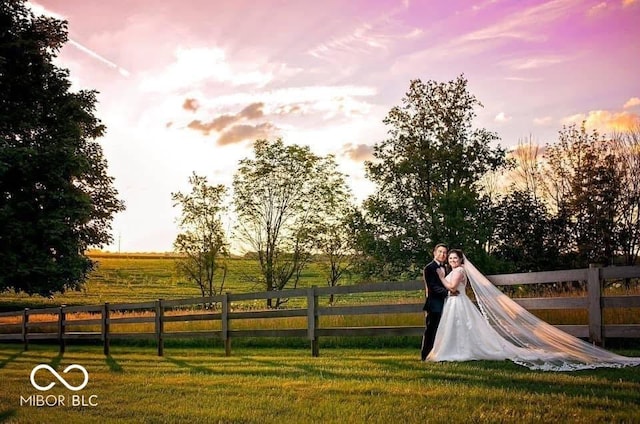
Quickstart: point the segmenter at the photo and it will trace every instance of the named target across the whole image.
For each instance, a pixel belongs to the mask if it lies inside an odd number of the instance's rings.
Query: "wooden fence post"
[[[231,340],[229,336],[229,293],[225,292],[222,299],[221,327],[221,338],[223,339],[225,348],[225,356],[231,356]]]
[[[109,303],[105,302],[103,307],[102,314],[102,331],[103,347],[103,351],[105,356],[110,356],[110,338],[109,334],[110,328],[110,312]]]
[[[66,324],[65,322],[66,318],[65,309],[66,305],[61,305],[59,308],[58,332],[59,348],[59,353],[64,355],[65,349],[65,341],[64,337]]]
[[[155,326],[156,336],[157,342],[158,356],[163,356],[164,352],[164,339],[163,335],[164,331],[164,308],[162,299],[157,299],[155,307]]]
[[[587,283],[588,291],[588,310],[589,332],[589,337],[592,343],[600,346],[604,345],[602,326],[602,297],[601,274],[601,269],[594,264],[590,264],[588,271],[588,279]]]
[[[318,316],[317,312],[318,306],[318,298],[316,294],[316,288],[317,287],[313,286],[307,289],[307,308],[308,312],[307,316],[308,324],[308,337],[311,342],[311,351],[313,357],[319,357],[319,349],[318,338],[316,333],[316,329],[318,325]]]
[[[24,350],[27,351],[28,349],[28,331],[29,313],[28,315],[29,308],[25,308],[23,312],[22,329],[22,335],[24,346]]]

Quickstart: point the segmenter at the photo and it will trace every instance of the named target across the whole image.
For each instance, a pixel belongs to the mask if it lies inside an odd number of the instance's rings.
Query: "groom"
[[[426,311],[426,326],[422,340],[421,355],[422,362],[424,361],[433,347],[435,336],[441,317],[445,300],[449,293],[448,289],[443,285],[436,271],[439,267],[444,267],[446,276],[449,270],[447,262],[448,247],[444,244],[440,243],[435,246],[433,252],[433,260],[423,268],[423,277],[425,284],[426,301],[423,310]],[[452,295],[458,294],[455,291]]]

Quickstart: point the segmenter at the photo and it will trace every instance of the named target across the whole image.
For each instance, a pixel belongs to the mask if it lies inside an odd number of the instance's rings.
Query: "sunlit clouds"
[[[475,126],[497,133],[503,146],[512,147],[526,136],[552,143],[563,125],[582,123],[603,133],[622,130],[637,122],[640,111],[640,47],[639,0],[534,0],[523,2],[484,0],[473,2],[386,0],[332,0],[320,2],[242,0],[218,2],[195,0],[187,3],[164,0],[67,0],[39,0],[29,3],[34,13],[69,20],[69,40],[54,63],[69,70],[73,89],[96,89],[98,101],[96,114],[106,126],[106,135],[100,140],[118,191],[129,209],[116,217],[113,227],[125,251],[170,251],[176,229],[170,193],[186,189],[188,178],[194,171],[215,183],[230,184],[239,160],[250,156],[255,139],[281,137],[285,143],[308,145],[316,154],[333,154],[360,201],[373,191],[373,185],[365,178],[364,161],[373,159],[373,146],[390,136],[383,120],[393,106],[399,106],[411,79],[449,81],[464,73],[471,91],[484,106],[476,109]]]
[[[625,103],[623,107],[626,109],[640,106],[640,98],[638,97],[632,97]]]
[[[585,114],[577,114],[563,119],[563,124],[580,124],[584,122],[586,127],[590,129],[594,129],[604,133],[627,131],[640,125],[640,114],[625,111],[621,112],[614,112],[603,110],[596,111],[591,111]]]
[[[141,82],[141,90],[146,91],[170,92],[182,89],[192,88],[204,84],[208,81],[231,84],[233,86],[251,85],[261,87],[265,85],[273,79],[273,73],[255,70],[250,63],[233,66],[228,63],[225,52],[221,48],[214,47],[212,48],[178,48],[175,53],[175,61],[160,72],[147,75]]]
[[[263,103],[254,103],[249,105],[236,114],[226,114],[215,117],[207,122],[203,122],[197,119],[193,120],[187,124],[187,128],[198,131],[207,136],[214,132],[218,133],[217,143],[222,146],[248,140],[268,138],[275,132],[276,128],[274,125],[268,122],[264,122],[257,124],[250,124],[246,121],[252,121],[263,117]],[[193,99],[187,99],[183,105],[185,109],[195,111]]]
[[[359,162],[372,159],[373,157],[373,148],[371,145],[363,144],[354,145],[349,143],[344,146],[344,151],[347,157],[354,161]]]
[[[512,119],[509,115],[508,117],[505,112],[500,112],[495,116],[494,121],[498,123],[503,123],[507,122]]]

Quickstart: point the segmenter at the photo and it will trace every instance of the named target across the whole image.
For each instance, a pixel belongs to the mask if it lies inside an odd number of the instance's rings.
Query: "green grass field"
[[[167,340],[164,357],[158,357],[153,341],[113,341],[110,356],[105,357],[99,344],[73,342],[61,356],[55,344],[31,344],[27,352],[18,344],[0,344],[0,422],[23,423],[337,423],[428,423],[469,422],[473,423],[568,422],[640,422],[640,367],[624,369],[602,369],[569,373],[534,372],[508,362],[477,362],[425,364],[419,361],[419,337],[320,338],[320,358],[311,357],[307,339],[234,339],[231,357],[225,357],[221,340]],[[145,301],[160,298],[170,299],[200,296],[199,289],[176,278],[172,259],[154,256],[134,257],[102,256],[83,293],[69,293],[49,299],[2,293],[0,305],[4,310],[15,308]],[[84,365],[90,377],[88,385],[78,393],[67,390],[59,383],[48,392],[39,392],[30,384],[29,373],[37,364],[48,364],[60,373],[70,364]],[[243,258],[230,261],[225,290],[237,293],[263,290],[256,282],[256,264]],[[421,314],[332,317],[322,325],[353,326],[380,325],[421,325]],[[368,297],[359,295],[339,297],[338,303],[421,301],[423,292],[399,294],[396,300],[377,294]],[[304,318],[291,318],[254,322],[238,321],[233,328],[288,328],[305,327]],[[552,323],[578,323],[587,317],[580,311],[537,311]],[[304,275],[300,286],[324,285],[321,268],[314,263]],[[630,340],[612,345],[616,352],[629,356],[640,356],[640,343]],[[609,321],[640,322],[638,308],[610,313]],[[167,331],[200,330],[207,322],[170,323]],[[127,331],[151,331],[152,324],[128,324]],[[45,370],[36,379],[42,385],[58,381]],[[48,397],[53,406],[37,406],[37,394]],[[64,377],[77,384],[78,374],[73,371]]]
[[[119,346],[113,349],[111,356],[105,358],[98,346],[71,346],[62,357],[51,346],[36,346],[24,353],[16,346],[0,345],[0,374],[3,380],[0,395],[0,421],[16,423],[357,423],[447,423],[452,422],[489,423],[553,422],[562,423],[638,422],[640,415],[640,368],[591,370],[569,373],[534,372],[508,362],[424,363],[419,361],[415,350],[398,348],[388,349],[323,349],[321,357],[312,359],[307,350],[287,348],[239,348],[232,357],[224,357],[221,350],[176,347],[167,350],[164,357],[158,358],[152,348]],[[30,385],[29,374],[36,364],[49,364],[60,371],[70,364],[82,364],[89,372],[89,382],[81,391],[72,393],[58,384],[45,394],[62,397],[66,405],[38,406],[21,405],[21,399],[39,393]],[[56,379],[42,370],[36,379],[41,386]],[[73,394],[84,396],[85,405],[69,406]],[[71,371],[66,377],[72,384],[79,384],[77,375]]]
[[[57,307],[63,304],[70,305],[96,305],[104,303],[139,302],[160,299],[174,299],[196,297],[200,296],[200,291],[195,285],[178,277],[175,271],[175,259],[169,255],[155,254],[100,254],[91,257],[98,262],[97,268],[93,271],[81,292],[69,292],[49,298],[6,292],[0,293],[0,311],[19,310],[26,307],[33,308]],[[260,292],[265,289],[259,282],[259,269],[256,261],[248,259],[234,257],[227,262],[228,270],[225,280],[224,291],[235,293]],[[414,292],[355,294],[336,297],[336,303],[341,304],[409,302],[421,302],[424,295],[423,291],[419,290]],[[533,312],[542,319],[554,324],[586,324],[588,320],[586,310],[538,310]],[[604,322],[612,324],[623,323],[640,324],[640,311],[636,308],[617,308],[604,311]],[[299,287],[326,286],[325,272],[320,264],[312,262],[302,275]],[[622,289],[610,289],[611,294],[640,294],[640,288],[636,282],[630,292]],[[403,325],[415,325],[423,320],[420,318],[405,316],[408,321]],[[263,308],[264,303],[253,303],[234,307]],[[357,276],[340,282],[341,285],[357,284]],[[299,306],[294,299],[286,307]],[[563,296],[571,295],[566,293],[557,293]]]
[[[175,271],[175,259],[168,256],[149,254],[145,255],[107,254],[92,257],[98,264],[96,268],[90,275],[83,290],[79,292],[68,292],[49,298],[45,298],[9,292],[0,293],[0,311],[29,308],[56,307],[62,304],[70,305],[93,305],[105,303],[140,302],[159,299],[175,299],[201,296],[199,288],[194,284],[178,277]],[[242,258],[232,258],[227,261],[228,270],[224,285],[224,291],[233,293],[264,292],[264,287],[259,281],[259,266],[256,261]],[[303,273],[298,287],[326,286],[325,272],[320,264],[312,262]],[[389,299],[379,294],[357,295],[370,302],[387,302]],[[421,290],[414,293],[402,293],[402,297],[420,299],[424,295]],[[347,278],[340,284],[353,284],[354,280]],[[217,288],[222,277],[220,273],[217,282]],[[342,300],[352,301],[353,297]]]

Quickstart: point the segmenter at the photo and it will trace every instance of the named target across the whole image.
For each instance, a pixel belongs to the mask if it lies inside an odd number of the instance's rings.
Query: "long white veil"
[[[505,339],[521,349],[515,349],[526,354],[518,354],[516,358],[511,358],[514,362],[532,369],[539,369],[553,371],[569,371],[602,367],[611,367],[615,368],[640,365],[640,357],[627,357],[615,354],[570,335],[536,317],[496,288],[465,256],[464,267],[482,314],[493,328]]]

